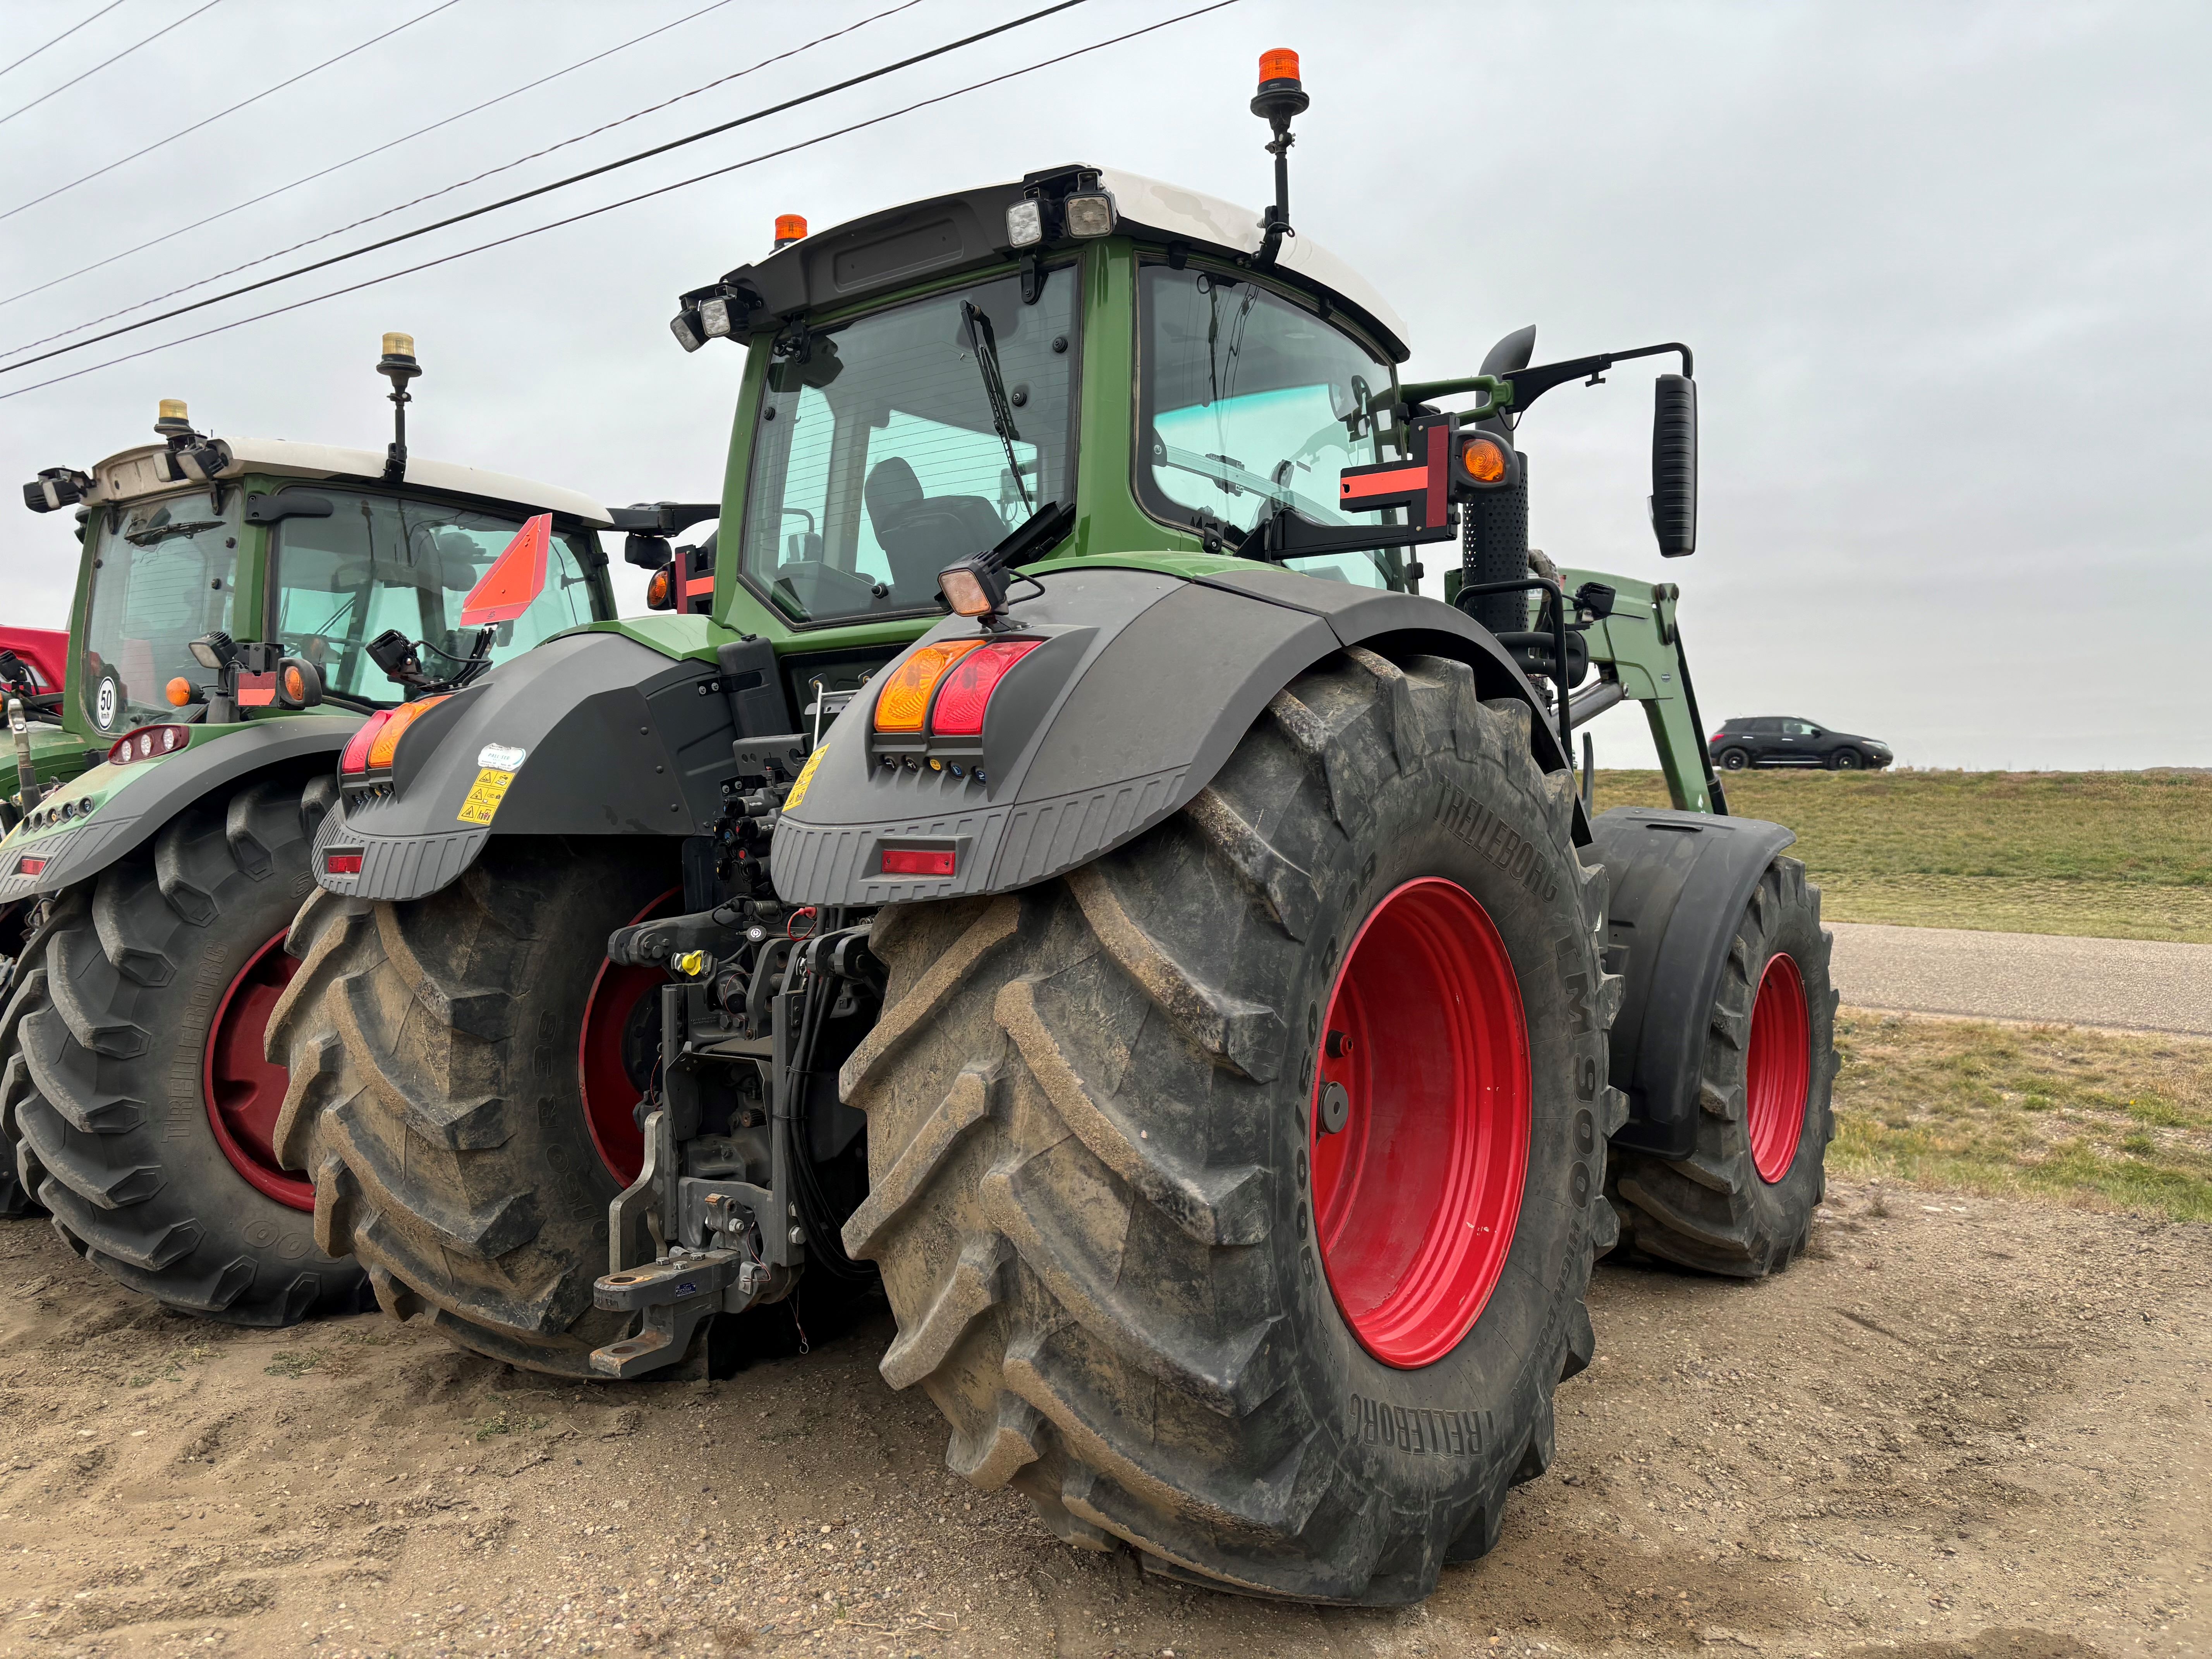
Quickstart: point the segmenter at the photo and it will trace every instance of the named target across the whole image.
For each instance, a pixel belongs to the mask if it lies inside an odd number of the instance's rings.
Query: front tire
[[[172,1306],[240,1325],[273,1327],[366,1305],[362,1272],[318,1250],[305,1186],[279,1166],[268,1138],[284,1084],[262,1056],[262,1030],[282,977],[281,941],[310,882],[308,845],[331,792],[327,781],[270,778],[179,815],[148,847],[57,898],[51,918],[27,945],[0,1031],[0,1118],[24,1189],[39,1198],[64,1240],[111,1276]]]
[[[1620,988],[1598,966],[1605,884],[1571,845],[1571,779],[1536,767],[1524,703],[1479,702],[1465,665],[1353,649],[1280,693],[1212,784],[1177,817],[1068,877],[998,899],[895,907],[879,917],[873,945],[891,969],[884,1016],[842,1071],[845,1097],[868,1112],[872,1194],[844,1230],[850,1253],[878,1261],[900,1329],[880,1368],[893,1387],[922,1386],[952,1425],[947,1465],[981,1488],[1014,1486],[1064,1540],[1096,1550],[1134,1545],[1149,1571],[1250,1594],[1373,1605],[1419,1600],[1447,1560],[1472,1559],[1495,1543],[1507,1490],[1550,1463],[1554,1384],[1589,1363],[1593,1339],[1583,1299],[1592,1255],[1613,1237],[1601,1191],[1606,1135],[1624,1112],[1605,1080],[1606,1034]],[[1397,908],[1418,888],[1492,927],[1514,1006],[1462,1052],[1526,1065],[1491,1077],[1477,1118],[1520,1125],[1455,1164],[1468,1195],[1431,1210],[1411,1261],[1363,1277],[1341,1167],[1316,1191],[1319,1115],[1339,1110],[1370,1158],[1441,1158],[1374,1132],[1393,1094],[1365,1098],[1331,1034],[1363,957],[1362,927],[1404,924],[1392,948],[1413,950],[1430,917]],[[1484,1224],[1503,1231],[1487,1291],[1453,1239]],[[1375,1031],[1420,1010],[1375,1008]],[[1330,1086],[1350,1078],[1349,1103],[1327,1107]],[[1517,1164],[1488,1164],[1518,1135]]]
[[[1833,1131],[1830,1091],[1838,1063],[1832,1042],[1838,994],[1829,979],[1832,937],[1820,927],[1819,892],[1797,860],[1778,856],[1765,872],[1739,920],[1717,996],[1706,1020],[1695,1147],[1687,1158],[1673,1161],[1616,1146],[1614,1195],[1622,1217],[1624,1251],[1729,1277],[1756,1278],[1782,1269],[1807,1247],[1813,1215],[1825,1192],[1824,1156]]]
[[[1829,769],[1841,771],[1861,769],[1864,764],[1863,758],[1856,750],[1845,748],[1838,750],[1828,758]]]

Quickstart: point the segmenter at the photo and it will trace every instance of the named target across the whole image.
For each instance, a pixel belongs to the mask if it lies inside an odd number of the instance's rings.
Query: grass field
[[[1866,774],[1759,770],[1734,774],[1725,781],[1733,811],[1790,825],[1799,835],[1796,849],[1822,890],[1826,920],[2212,943],[2212,771],[2033,774],[1900,771]],[[1596,807],[1668,805],[1660,773],[1599,770],[1595,782]]]
[[[2212,1042],[2092,1031],[2063,1026],[2018,1027],[1842,1009],[1835,1037],[1841,1064],[1834,1088],[1837,1131],[1828,1164],[1836,1173],[1978,1194],[2034,1195],[2075,1206],[2139,1212],[2175,1220],[2212,1221]]]

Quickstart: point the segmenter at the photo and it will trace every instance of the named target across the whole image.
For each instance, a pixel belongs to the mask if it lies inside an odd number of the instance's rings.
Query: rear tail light
[[[179,725],[166,724],[145,726],[125,734],[111,745],[106,757],[106,763],[118,766],[179,752],[189,745],[190,728]]]
[[[18,862],[17,875],[27,877],[36,876],[43,872],[48,860],[43,856],[25,856]]]
[[[945,678],[930,720],[933,735],[980,738],[988,702],[1007,672],[1042,641],[994,641],[964,656]]]
[[[940,681],[953,665],[983,644],[979,639],[944,641],[918,647],[889,678],[878,696],[874,714],[874,729],[880,732],[920,734],[933,695]]]
[[[358,850],[343,852],[333,851],[325,854],[324,863],[325,873],[334,876],[357,876],[361,872],[363,854]]]
[[[879,871],[884,875],[951,877],[955,873],[956,854],[952,850],[884,848],[880,854]]]
[[[371,714],[349,740],[342,754],[339,770],[343,776],[356,775],[367,771],[371,746],[395,710],[380,710]]]

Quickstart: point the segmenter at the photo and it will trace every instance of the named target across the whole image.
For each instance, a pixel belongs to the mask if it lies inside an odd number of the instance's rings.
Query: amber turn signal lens
[[[404,704],[391,711],[381,725],[369,747],[367,761],[368,770],[382,770],[390,767],[400,739],[414,723],[430,709],[448,698],[445,694]]]
[[[917,647],[890,677],[877,697],[873,726],[878,732],[920,733],[931,699],[939,682],[953,665],[983,642],[978,639],[939,641]]]
[[[651,610],[671,610],[673,583],[672,568],[664,567],[655,572],[649,580],[646,595],[646,602]]]
[[[1260,58],[1260,79],[1263,82],[1273,80],[1297,81],[1300,77],[1299,58],[1297,51],[1286,48],[1276,48],[1263,52]]]
[[[186,679],[180,676],[173,678],[167,683],[164,691],[167,700],[173,706],[180,708],[187,705],[192,699],[193,688]]]
[[[1493,483],[1502,481],[1507,474],[1507,460],[1503,447],[1493,439],[1480,437],[1463,443],[1462,453],[1462,465],[1470,477],[1480,483]]]
[[[293,665],[285,666],[282,673],[283,691],[286,699],[295,705],[306,703],[308,695],[308,689],[305,674],[298,665]]]

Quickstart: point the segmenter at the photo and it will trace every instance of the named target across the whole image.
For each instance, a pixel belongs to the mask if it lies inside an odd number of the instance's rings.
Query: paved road
[[[2212,945],[1875,925],[1836,923],[1832,967],[1833,981],[1845,1003],[1880,1009],[2131,1028],[2212,1036]]]

